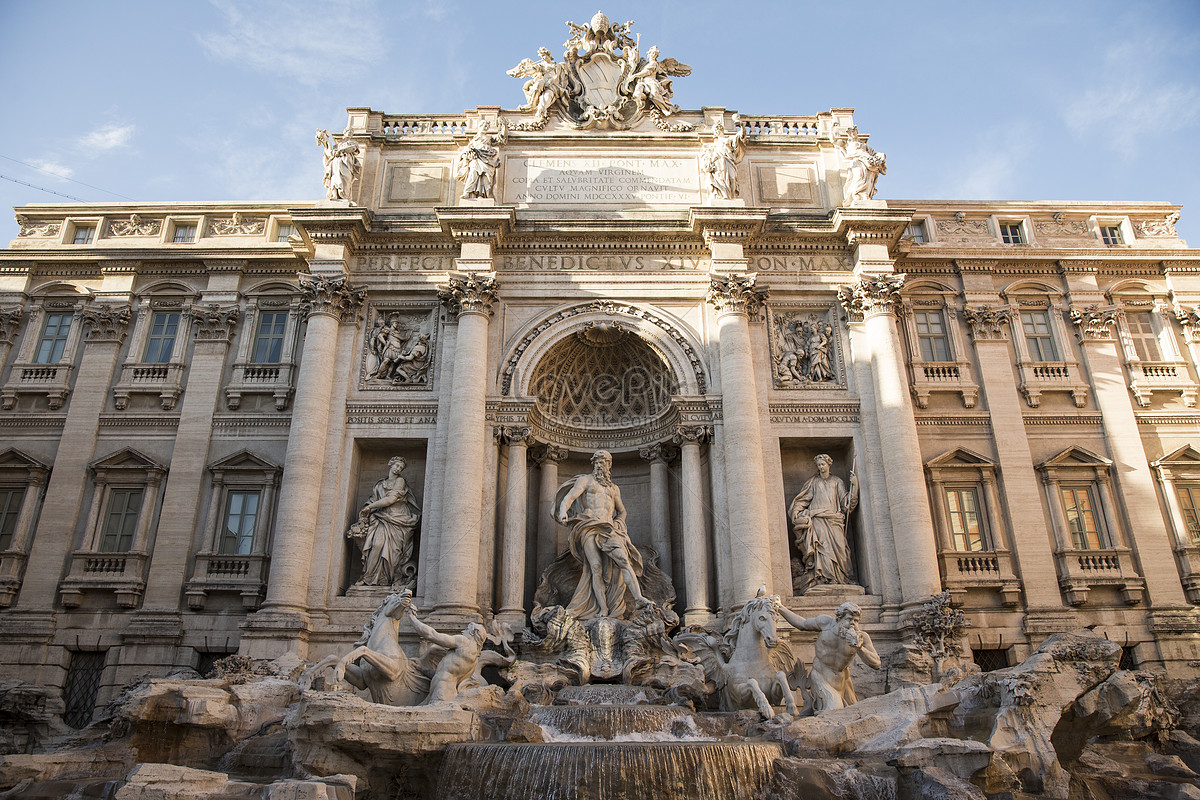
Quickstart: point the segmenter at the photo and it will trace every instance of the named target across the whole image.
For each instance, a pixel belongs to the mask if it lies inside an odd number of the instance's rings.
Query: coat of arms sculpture
[[[638,39],[629,35],[633,22],[611,23],[602,12],[597,12],[587,24],[567,22],[572,34],[565,44],[564,62],[556,62],[548,48],[539,48],[539,61],[527,58],[507,73],[511,76],[530,79],[523,86],[526,102],[519,110],[535,112],[533,120],[512,126],[518,130],[538,130],[545,126],[552,112],[557,112],[574,127],[622,130],[632,127],[649,115],[658,127],[670,131],[688,131],[693,127],[686,123],[670,123],[666,120],[680,110],[672,101],[673,91],[671,77],[689,76],[692,68],[672,58],[660,59],[658,47],[652,47],[642,56]]]

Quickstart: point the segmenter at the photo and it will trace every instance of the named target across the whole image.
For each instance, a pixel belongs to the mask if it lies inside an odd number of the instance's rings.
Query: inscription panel
[[[546,157],[511,156],[506,159],[504,175],[504,202],[519,204],[548,204],[625,205],[674,204],[695,205],[700,203],[700,178],[696,157],[616,156]]]

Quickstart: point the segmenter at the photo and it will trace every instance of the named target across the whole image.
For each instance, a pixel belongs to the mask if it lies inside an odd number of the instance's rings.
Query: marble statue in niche
[[[831,474],[833,460],[828,454],[819,454],[814,460],[818,474],[809,479],[789,505],[789,518],[793,528],[795,547],[798,554],[793,560],[793,578],[796,592],[803,594],[816,585],[849,585],[850,555],[846,535],[846,524],[850,513],[858,506],[859,490],[856,473],[851,469],[849,487],[839,478]]]
[[[493,191],[497,173],[500,163],[500,147],[507,141],[508,129],[502,121],[498,132],[492,133],[488,122],[484,121],[481,127],[467,144],[459,149],[456,176],[464,185],[460,199],[482,199],[493,198]]]
[[[879,176],[886,173],[886,155],[877,152],[867,144],[866,138],[859,133],[857,127],[852,127],[847,130],[835,130],[833,137],[839,152],[847,163],[847,171],[844,189],[844,201],[847,206],[860,205],[873,199],[876,193],[876,183]]]
[[[360,511],[358,518],[349,528],[346,536],[358,544],[362,555],[362,575],[356,585],[375,586],[413,587],[416,576],[416,566],[414,558],[415,532],[420,519],[420,509],[402,473],[406,465],[405,460],[398,456],[390,459],[388,476],[376,483],[369,500]]]
[[[627,594],[639,609],[654,604],[641,591],[639,577],[643,571],[642,556],[629,538],[626,522],[626,512],[618,488],[611,478],[612,457],[607,451],[597,451],[592,457],[593,473],[577,475],[561,487],[556,498],[557,521],[570,528],[570,551],[583,568],[575,593],[566,609],[567,613],[578,619],[598,617],[626,617],[628,608]]]
[[[405,313],[383,309],[376,311],[372,326],[367,335],[364,372],[366,386],[390,386],[404,388],[426,388],[430,382],[431,343],[427,328],[429,321],[429,313]]]
[[[879,669],[882,663],[869,635],[860,629],[861,610],[854,602],[845,602],[835,611],[835,616],[823,615],[807,619],[780,605],[779,612],[787,622],[798,630],[818,632],[812,666],[800,685],[805,701],[801,716],[813,715],[824,711],[842,708],[858,701],[849,672],[850,665],[856,656],[871,669]]]
[[[324,175],[323,180],[327,195],[327,200],[350,202],[353,185],[361,173],[363,164],[360,145],[348,136],[348,132],[343,133],[340,141],[336,141],[327,129],[319,129],[316,133],[316,140],[323,148]]]
[[[702,148],[700,159],[701,170],[705,175],[713,199],[730,200],[737,198],[739,194],[737,183],[736,166],[742,159],[746,137],[746,129],[740,125],[741,120],[737,113],[731,118],[736,131],[732,136],[726,133],[722,122],[718,121],[713,126],[714,140]]]
[[[771,315],[771,343],[774,385],[778,388],[813,388],[837,385],[839,380],[837,361],[836,332],[828,313],[781,312],[773,311]]]

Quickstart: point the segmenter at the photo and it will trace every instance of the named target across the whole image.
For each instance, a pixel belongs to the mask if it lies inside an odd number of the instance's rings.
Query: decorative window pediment
[[[926,462],[926,467],[932,469],[941,467],[945,468],[966,467],[995,469],[995,462],[966,448],[959,447],[941,455],[935,457]]]
[[[1066,449],[1039,465],[1038,469],[1046,469],[1056,467],[1091,467],[1107,469],[1112,466],[1112,461],[1078,446],[1073,446]]]

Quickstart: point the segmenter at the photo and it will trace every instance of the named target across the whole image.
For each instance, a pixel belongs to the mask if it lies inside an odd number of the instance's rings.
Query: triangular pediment
[[[133,448],[128,447],[92,462],[89,466],[94,470],[98,471],[124,469],[165,470],[165,466]]]
[[[962,466],[967,467],[995,467],[995,462],[966,448],[959,447],[937,456],[925,463],[926,468]]]
[[[48,470],[49,466],[16,448],[8,448],[0,453],[0,470]]]
[[[1063,451],[1041,464],[1039,468],[1079,466],[1089,466],[1104,467],[1111,466],[1112,461],[1078,446],[1073,446]]]
[[[1152,466],[1167,465],[1200,466],[1200,451],[1197,451],[1192,445],[1188,444],[1181,447],[1165,455],[1161,458],[1152,463]]]
[[[209,465],[209,470],[214,472],[238,470],[274,471],[281,470],[280,466],[257,455],[248,450],[244,449],[218,460]]]

